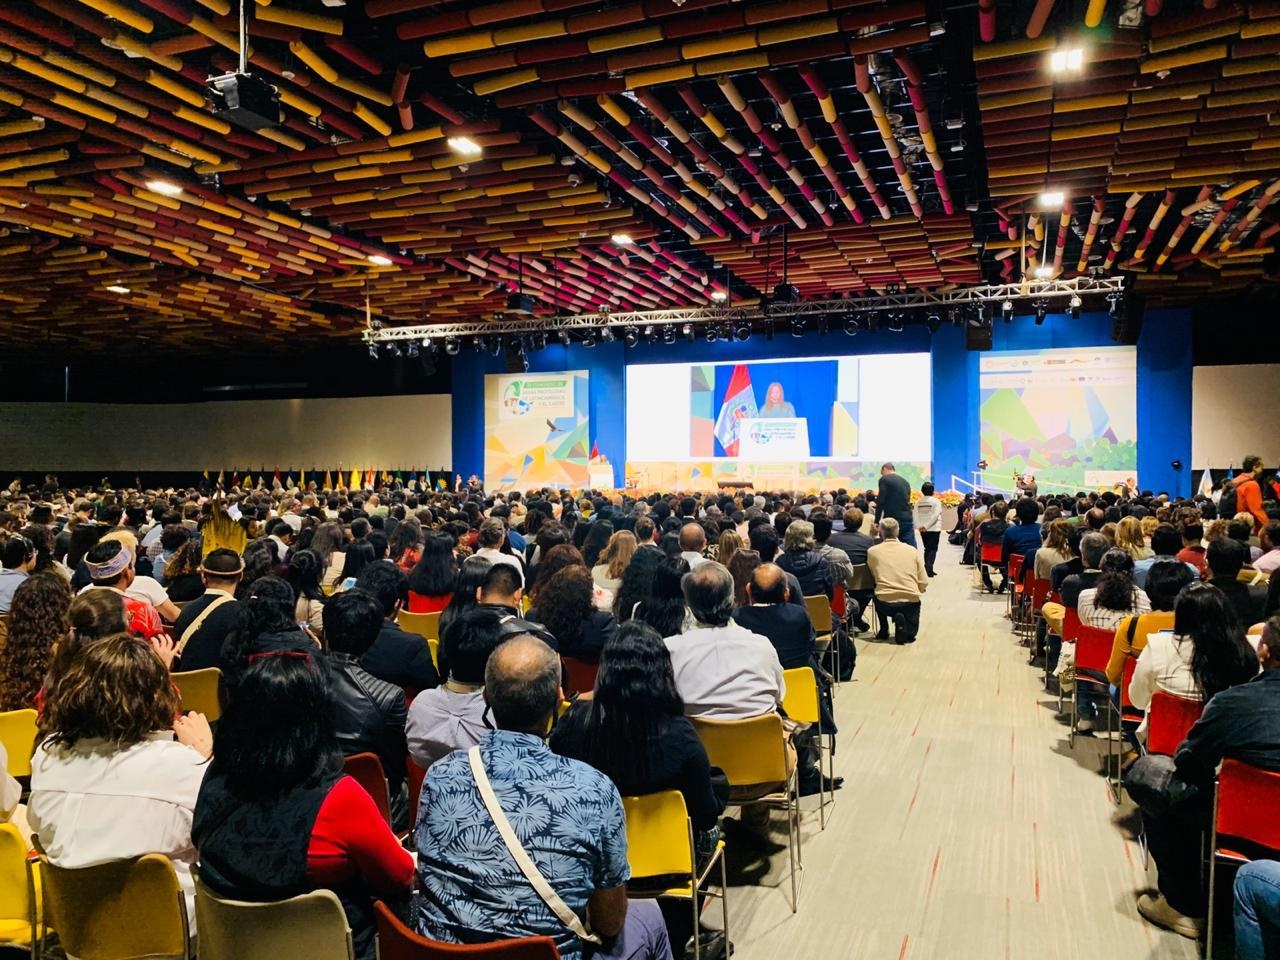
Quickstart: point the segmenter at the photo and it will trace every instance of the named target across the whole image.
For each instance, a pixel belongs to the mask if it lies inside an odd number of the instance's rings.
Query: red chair
[[[1000,568],[1003,564],[1003,542],[989,543],[980,543],[979,561],[975,569],[979,576],[978,586],[982,587],[981,573],[987,568],[993,567]],[[989,571],[986,576],[990,577]]]
[[[358,782],[373,799],[380,813],[389,826],[391,823],[391,817],[388,786],[386,777],[380,761],[377,755],[368,751],[344,757],[343,772]]]
[[[1129,686],[1136,667],[1137,657],[1132,655],[1125,658],[1118,692],[1120,701],[1118,706],[1108,697],[1107,703],[1109,709],[1115,712],[1119,737],[1109,742],[1108,757],[1108,770],[1114,761],[1115,777],[1113,783],[1113,793],[1118,803],[1123,785],[1121,766],[1125,722],[1136,726],[1144,719],[1144,712],[1134,706],[1129,696]]]
[[[1076,648],[1075,681],[1073,685],[1073,704],[1071,729],[1069,735],[1069,744],[1073,747],[1079,710],[1079,702],[1082,685],[1088,684],[1106,696],[1110,688],[1105,681],[1086,675],[1086,671],[1103,675],[1111,654],[1114,635],[1113,631],[1080,624],[1074,629]],[[1110,710],[1106,713],[1108,721],[1106,733],[1110,734]]]
[[[383,902],[377,901],[375,905],[378,932],[377,949],[379,960],[560,960],[554,939],[544,936],[495,941],[490,943],[465,945],[436,942],[422,936],[406,927]]]
[[[1220,861],[1238,865],[1251,861],[1259,848],[1280,852],[1280,824],[1272,814],[1280,805],[1280,773],[1262,770],[1235,759],[1225,759],[1219,771],[1215,796],[1209,879],[1209,907],[1206,934],[1206,960],[1210,960],[1214,930],[1214,895],[1217,865]]]
[[[1015,612],[1015,608],[1022,597],[1024,586],[1022,582],[1023,567],[1025,562],[1025,556],[1020,554],[1011,554],[1008,559],[1007,574],[1007,581],[1010,585],[1008,609],[1012,620]]]
[[[843,584],[837,584],[835,587],[834,595],[830,604],[833,614],[843,620],[847,613],[846,591]]]
[[[1061,639],[1063,643],[1074,642],[1081,625],[1077,609],[1072,607],[1065,607],[1064,613]],[[1045,661],[1045,684],[1047,689],[1050,675],[1050,659],[1046,654]],[[1061,684],[1059,684],[1059,713],[1062,708],[1062,695]]]
[[[406,761],[409,821],[410,834],[416,827],[417,813],[422,786],[425,779],[426,770],[419,765],[411,755],[406,755]]]
[[[565,692],[566,696],[570,698],[579,693],[585,693],[593,690],[598,670],[598,664],[591,663],[567,656],[562,658],[565,669],[567,686]]]
[[[1203,701],[1186,698],[1160,691],[1154,691],[1148,711],[1148,729],[1147,752],[1172,756],[1204,711]]]

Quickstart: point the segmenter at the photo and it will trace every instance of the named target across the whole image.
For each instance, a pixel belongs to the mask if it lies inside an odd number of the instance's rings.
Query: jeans
[[[886,640],[889,635],[889,625],[895,614],[903,614],[903,628],[900,632],[895,626],[895,641],[902,643],[914,642],[918,634],[921,608],[921,602],[887,602],[876,599],[876,603],[880,621],[878,637]]]
[[[1142,810],[1150,855],[1157,868],[1159,890],[1171,907],[1186,916],[1200,918],[1206,916],[1207,896],[1201,872],[1201,854],[1202,834],[1210,828],[1212,817],[1212,792],[1204,791],[1174,804],[1159,813],[1151,812],[1137,795],[1133,797]]]
[[[672,950],[665,922],[656,901],[644,900],[629,901],[623,927],[619,934],[600,947],[588,946],[584,956],[614,960],[672,960]]]
[[[1241,960],[1280,960],[1280,864],[1272,860],[1257,860],[1242,866],[1237,873],[1234,885],[1234,918],[1236,959]]]
[[[914,518],[909,516],[905,518],[896,518],[899,523],[899,540],[913,547],[917,547],[917,543],[914,530]]]
[[[938,549],[941,531],[922,531],[921,536],[924,548],[924,563],[927,573],[931,575],[934,571],[934,565]]]

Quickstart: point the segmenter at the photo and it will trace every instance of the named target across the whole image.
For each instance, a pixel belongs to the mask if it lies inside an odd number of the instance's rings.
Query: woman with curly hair
[[[201,576],[201,549],[199,544],[188,536],[174,551],[164,566],[164,585],[170,600],[176,603],[186,603],[199,597],[206,591]]]
[[[544,556],[537,568],[537,573],[527,592],[532,603],[536,605],[551,578],[568,566],[586,566],[581,552],[571,544],[565,543],[551,548]]]
[[[538,609],[529,611],[529,619],[543,624],[555,638],[562,655],[590,663],[596,663],[605,644],[614,634],[616,626],[612,613],[596,609],[593,598],[593,583],[591,575],[584,565],[574,564],[563,568],[547,580],[541,593]]]
[[[415,567],[421,555],[422,531],[416,520],[398,522],[389,538],[389,557],[407,574]]]
[[[32,707],[48,673],[55,646],[65,639],[68,623],[68,612],[72,599],[69,583],[51,570],[33,574],[21,583],[15,591],[9,617],[9,632],[4,656],[0,658],[0,711],[23,709]]]
[[[236,589],[236,599],[241,602],[248,598],[255,583],[260,579],[272,574],[275,563],[273,551],[264,538],[248,542],[242,554],[244,569],[242,577]]]

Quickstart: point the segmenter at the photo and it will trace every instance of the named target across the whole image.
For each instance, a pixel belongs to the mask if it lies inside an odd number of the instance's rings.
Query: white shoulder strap
[[[221,594],[206,606],[187,628],[179,639],[176,650],[179,657],[187,644],[200,628],[208,617],[220,606],[233,600],[233,596],[226,594]]]
[[[484,769],[479,746],[473,746],[467,753],[473,775],[487,810],[508,850],[526,878],[538,894],[559,919],[582,940],[600,945],[601,939],[587,930],[578,916],[564,902],[544,877],[528,855],[510,824],[497,799]]]

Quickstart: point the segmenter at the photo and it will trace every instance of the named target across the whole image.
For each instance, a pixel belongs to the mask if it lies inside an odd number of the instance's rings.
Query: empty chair
[[[407,632],[416,634],[428,640],[439,640],[439,630],[440,612],[428,613],[411,613],[402,609],[397,615],[397,622],[400,627]]]
[[[354,956],[350,929],[340,899],[329,890],[320,889],[281,901],[265,902],[247,902],[219,897],[202,884],[196,876],[196,909],[200,960],[282,960],[291,956],[309,960],[351,960]]]
[[[553,938],[540,936],[465,945],[444,943],[428,939],[407,928],[383,902],[378,901],[375,905],[378,933],[378,960],[559,960],[559,954]]]
[[[171,675],[172,680],[180,695],[184,712],[194,711],[204,714],[211,723],[219,719],[221,715],[220,685],[222,675],[220,669],[215,667],[183,672],[176,672]]]
[[[31,759],[37,733],[36,723],[37,712],[34,708],[0,712],[0,741],[6,750],[8,774],[14,777],[29,777],[31,773]]]
[[[815,649],[820,658],[830,648],[832,652],[832,664],[837,682],[840,675],[840,653],[833,629],[833,616],[831,603],[825,595],[804,596],[804,603],[815,632]]]
[[[47,930],[44,922],[38,871],[29,860],[27,847],[17,827],[10,823],[0,823],[0,947],[13,947],[29,951],[33,959],[40,955]]]

